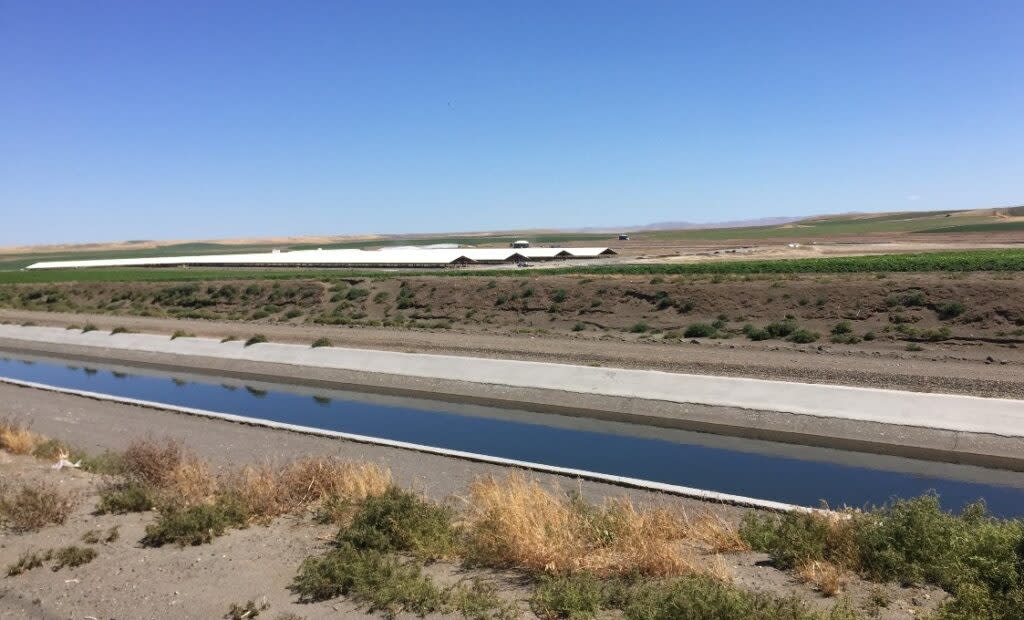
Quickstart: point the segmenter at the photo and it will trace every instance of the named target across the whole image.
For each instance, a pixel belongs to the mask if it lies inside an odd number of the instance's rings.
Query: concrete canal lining
[[[864,388],[506,360],[268,343],[245,347],[242,343],[200,338],[178,338],[149,334],[115,334],[42,327],[0,325],[0,348],[165,367],[314,384],[322,384],[507,405],[692,430],[1016,469],[1024,469],[1024,401]]]

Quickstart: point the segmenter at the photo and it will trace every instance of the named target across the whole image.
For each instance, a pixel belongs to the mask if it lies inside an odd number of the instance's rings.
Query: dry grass
[[[205,461],[190,455],[183,457],[180,461],[170,472],[162,495],[166,496],[169,502],[179,507],[188,507],[212,502],[219,488],[218,481]]]
[[[827,597],[832,597],[840,593],[848,581],[846,572],[838,566],[826,561],[810,560],[796,567],[796,574],[800,581],[811,585]]]
[[[724,565],[698,558],[693,546],[686,544],[691,531],[686,518],[681,512],[665,508],[639,508],[626,498],[612,500],[601,506],[592,506],[572,496],[543,488],[538,482],[514,473],[501,482],[488,477],[478,480],[471,485],[467,518],[470,553],[473,560],[482,564],[509,567],[518,566],[533,571],[560,574],[587,572],[601,576],[640,574],[651,576],[675,576],[709,572],[724,578]]]
[[[185,459],[184,451],[180,442],[170,439],[159,441],[152,438],[143,438],[131,442],[124,453],[124,467],[127,474],[145,484],[157,488],[168,488],[174,481],[175,472]]]
[[[737,527],[716,514],[710,513],[704,513],[693,520],[687,520],[686,529],[688,533],[688,537],[697,546],[712,553],[735,553],[749,551],[751,546],[740,535]]]
[[[0,448],[12,453],[21,455],[30,454],[34,451],[36,447],[44,441],[43,437],[29,430],[27,426],[15,420],[9,418],[0,420]]]
[[[328,498],[347,504],[358,503],[368,497],[384,493],[391,484],[391,474],[389,470],[371,463],[351,463],[325,457],[311,457],[292,462],[280,469],[268,466],[246,467],[230,478],[226,485],[229,490],[237,495],[249,508],[254,517],[263,519],[306,509]]]
[[[25,532],[38,530],[46,525],[64,523],[74,508],[75,502],[72,497],[62,492],[50,483],[22,484],[15,488],[5,485],[0,488],[0,519],[14,532]]]

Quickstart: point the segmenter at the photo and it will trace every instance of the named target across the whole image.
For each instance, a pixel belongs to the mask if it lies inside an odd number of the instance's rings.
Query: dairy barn
[[[205,255],[39,262],[25,267],[30,270],[53,269],[76,269],[106,267],[303,267],[326,268],[443,268],[479,265],[518,264],[530,261],[543,261],[604,258],[617,255],[615,251],[606,247],[583,247],[579,248],[528,248],[504,249],[482,248],[450,249],[402,248],[373,250],[351,249],[321,249],[238,254]]]

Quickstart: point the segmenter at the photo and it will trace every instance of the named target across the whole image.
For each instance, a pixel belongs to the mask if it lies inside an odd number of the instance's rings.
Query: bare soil
[[[222,618],[232,603],[244,604],[249,599],[268,603],[266,618],[292,612],[302,618],[365,617],[365,612],[345,599],[301,605],[287,587],[304,557],[323,551],[334,531],[305,517],[289,517],[231,532],[208,545],[182,549],[172,546],[154,549],[142,548],[138,542],[153,514],[93,515],[100,477],[75,470],[54,470],[46,463],[31,458],[0,453],[0,479],[7,481],[46,481],[77,497],[77,508],[65,524],[22,535],[0,530],[0,568],[10,565],[25,552],[79,544],[85,532],[119,526],[120,538],[114,542],[93,544],[99,556],[89,564],[55,572],[44,566],[16,576],[0,578],[0,618]],[[93,451],[124,448],[132,438],[153,433],[183,439],[197,454],[222,467],[287,459],[310,454],[329,454],[348,459],[379,461],[391,467],[399,484],[416,488],[437,500],[455,501],[470,480],[479,475],[504,473],[503,468],[440,457],[154,411],[11,386],[0,386],[1,414],[32,419],[35,430]],[[768,566],[760,553],[724,555],[737,586],[782,595],[797,595],[817,607],[826,608],[836,601],[824,597],[789,574]],[[916,617],[937,605],[947,596],[939,590],[868,584],[852,577],[845,593],[857,606],[867,607],[879,591],[891,602],[877,617],[891,619]],[[542,475],[544,481],[580,490],[591,499],[628,494],[638,502],[675,503],[693,514],[710,510],[735,523],[744,510]],[[535,617],[528,610],[529,589],[516,575],[469,570],[455,564],[439,563],[428,568],[431,576],[446,585],[476,575],[499,583],[501,596],[520,605],[524,618]]]

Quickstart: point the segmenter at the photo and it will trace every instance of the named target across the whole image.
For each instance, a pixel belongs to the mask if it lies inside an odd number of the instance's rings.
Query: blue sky
[[[1024,203],[1024,4],[1018,1],[684,2],[445,2],[274,2],[108,1],[97,3],[0,0],[0,245],[50,242],[626,225],[670,220],[709,221],[861,210],[974,208]]]

